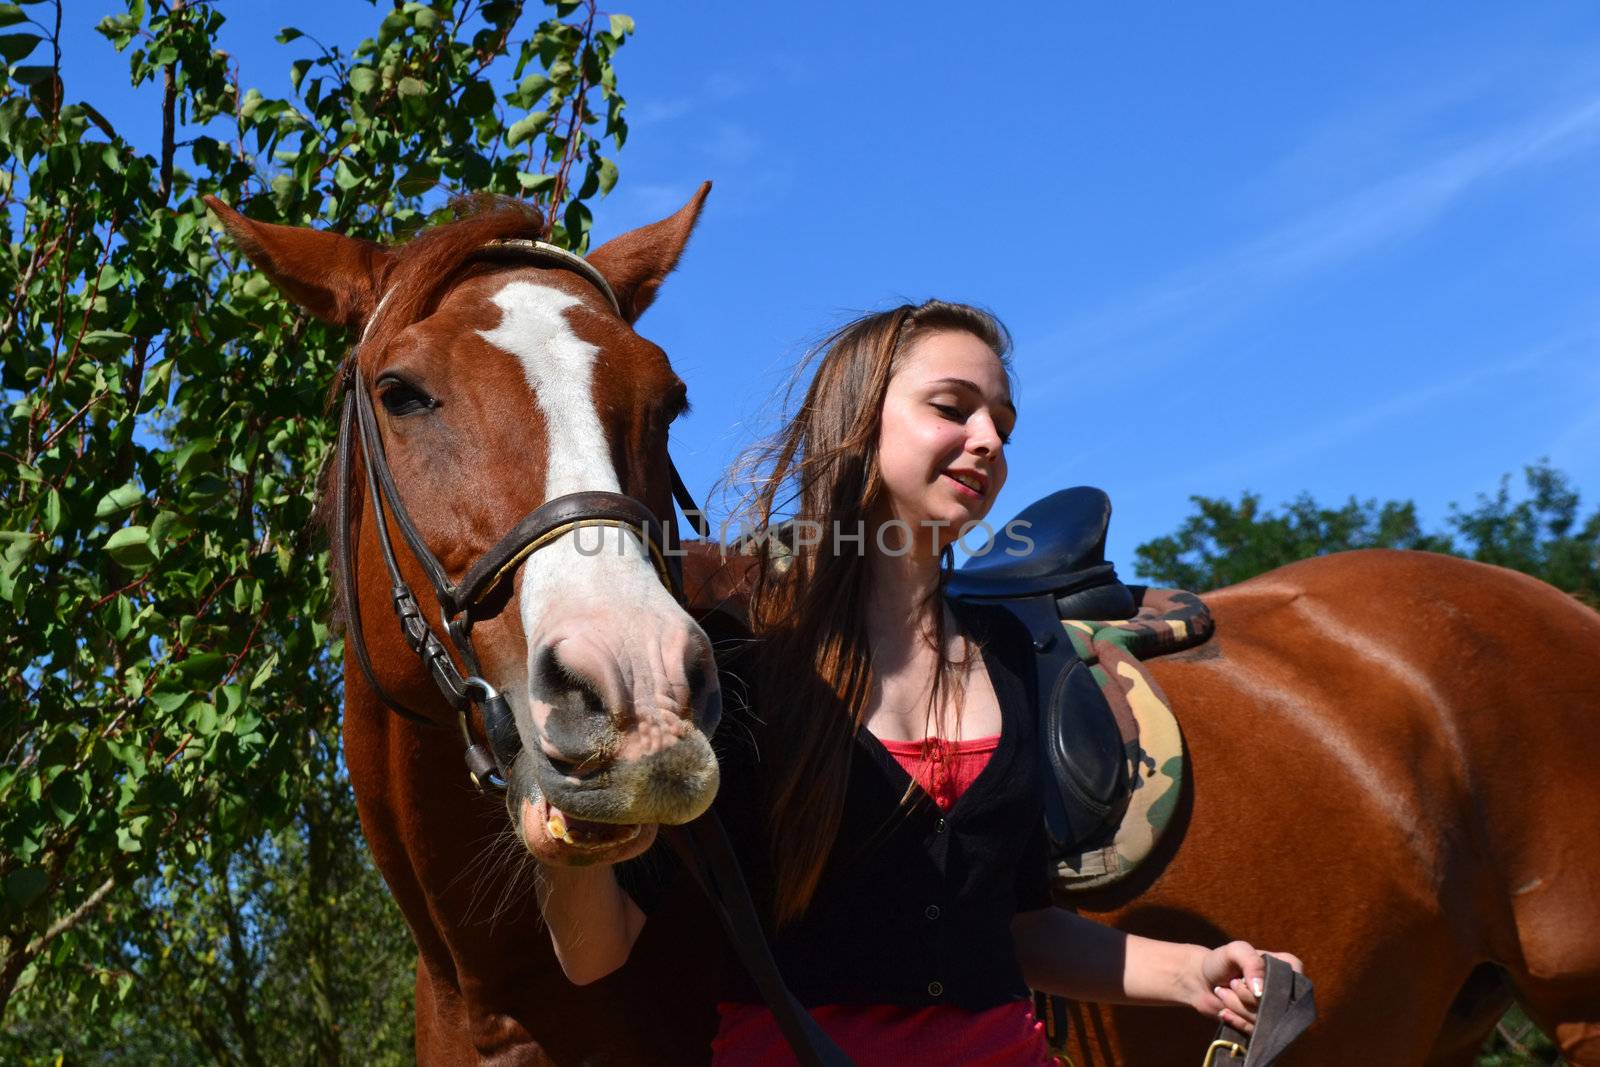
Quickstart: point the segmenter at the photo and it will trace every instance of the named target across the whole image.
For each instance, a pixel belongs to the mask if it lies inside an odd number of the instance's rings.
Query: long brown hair
[[[966,331],[989,345],[1009,373],[1010,336],[997,318],[978,308],[939,300],[860,317],[831,334],[798,369],[796,383],[815,364],[802,401],[779,433],[744,462],[757,475],[746,519],[757,532],[772,533],[785,514],[825,531],[818,544],[800,536],[784,551],[762,551],[756,570],[750,611],[753,630],[765,640],[753,670],[766,737],[764,762],[771,768],[766,815],[777,886],[773,916],[781,926],[804,913],[815,893],[839,829],[856,731],[862,729],[874,682],[865,623],[871,575],[863,540],[845,540],[860,532],[873,537],[865,522],[884,493],[877,449],[883,406],[889,383],[916,338],[940,331]],[[945,653],[944,611],[935,609],[933,640],[939,659],[929,704],[930,724],[943,733],[939,710],[952,668]],[[943,598],[943,569],[932,599],[937,606]]]

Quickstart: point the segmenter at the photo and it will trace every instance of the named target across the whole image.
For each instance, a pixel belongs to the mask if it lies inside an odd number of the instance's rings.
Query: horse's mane
[[[481,194],[451,200],[455,219],[431,229],[393,250],[378,282],[379,297],[386,297],[382,315],[391,328],[401,328],[424,319],[453,285],[479,271],[495,268],[473,257],[490,241],[506,238],[543,239],[547,233],[547,221],[534,205],[511,197]],[[330,542],[339,533],[334,528],[335,454],[330,451],[319,475],[312,522]],[[359,343],[352,343],[329,389],[327,401],[330,411],[342,401],[345,377],[358,354]],[[336,573],[331,608],[335,626],[342,626],[344,616]],[[352,490],[352,517],[364,506],[363,493]],[[330,571],[336,565],[330,557]]]

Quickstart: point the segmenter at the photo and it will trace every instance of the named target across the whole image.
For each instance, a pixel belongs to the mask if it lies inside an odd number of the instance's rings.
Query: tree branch
[[[107,897],[117,884],[117,875],[113,874],[98,886],[85,901],[70,913],[58,919],[41,935],[29,943],[25,951],[30,956],[35,956],[54,939],[78,925]]]

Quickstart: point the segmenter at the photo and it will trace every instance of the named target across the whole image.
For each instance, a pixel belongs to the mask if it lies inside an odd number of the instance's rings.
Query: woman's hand
[[[1262,952],[1244,941],[1234,941],[1205,952],[1199,959],[1197,971],[1192,980],[1196,989],[1189,1002],[1196,1010],[1209,1017],[1214,1017],[1247,1034],[1253,1031],[1265,979],[1266,968]],[[1288,963],[1295,972],[1303,972],[1302,962],[1291,953],[1274,952],[1268,953]]]

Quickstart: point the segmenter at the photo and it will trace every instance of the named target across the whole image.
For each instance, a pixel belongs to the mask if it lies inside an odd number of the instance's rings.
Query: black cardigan
[[[1050,905],[1037,754],[1034,688],[1027,633],[1005,609],[951,603],[963,630],[980,643],[1002,716],[1001,741],[980,775],[945,815],[920,788],[902,805],[910,778],[878,740],[865,730],[856,736],[840,832],[808,912],[776,934],[766,925],[773,952],[788,986],[805,1005],[842,1004],[952,1005],[977,1011],[1030,995],[1015,957],[1009,926],[1014,914]],[[773,879],[759,803],[764,765],[776,756],[752,751],[752,734],[735,704],[717,737],[724,780],[715,804],[734,842],[760,913],[770,916]],[[647,914],[656,906],[677,865],[663,842],[638,860],[617,867],[618,880]],[[730,950],[726,954],[724,1000],[758,1002],[760,996]]]

